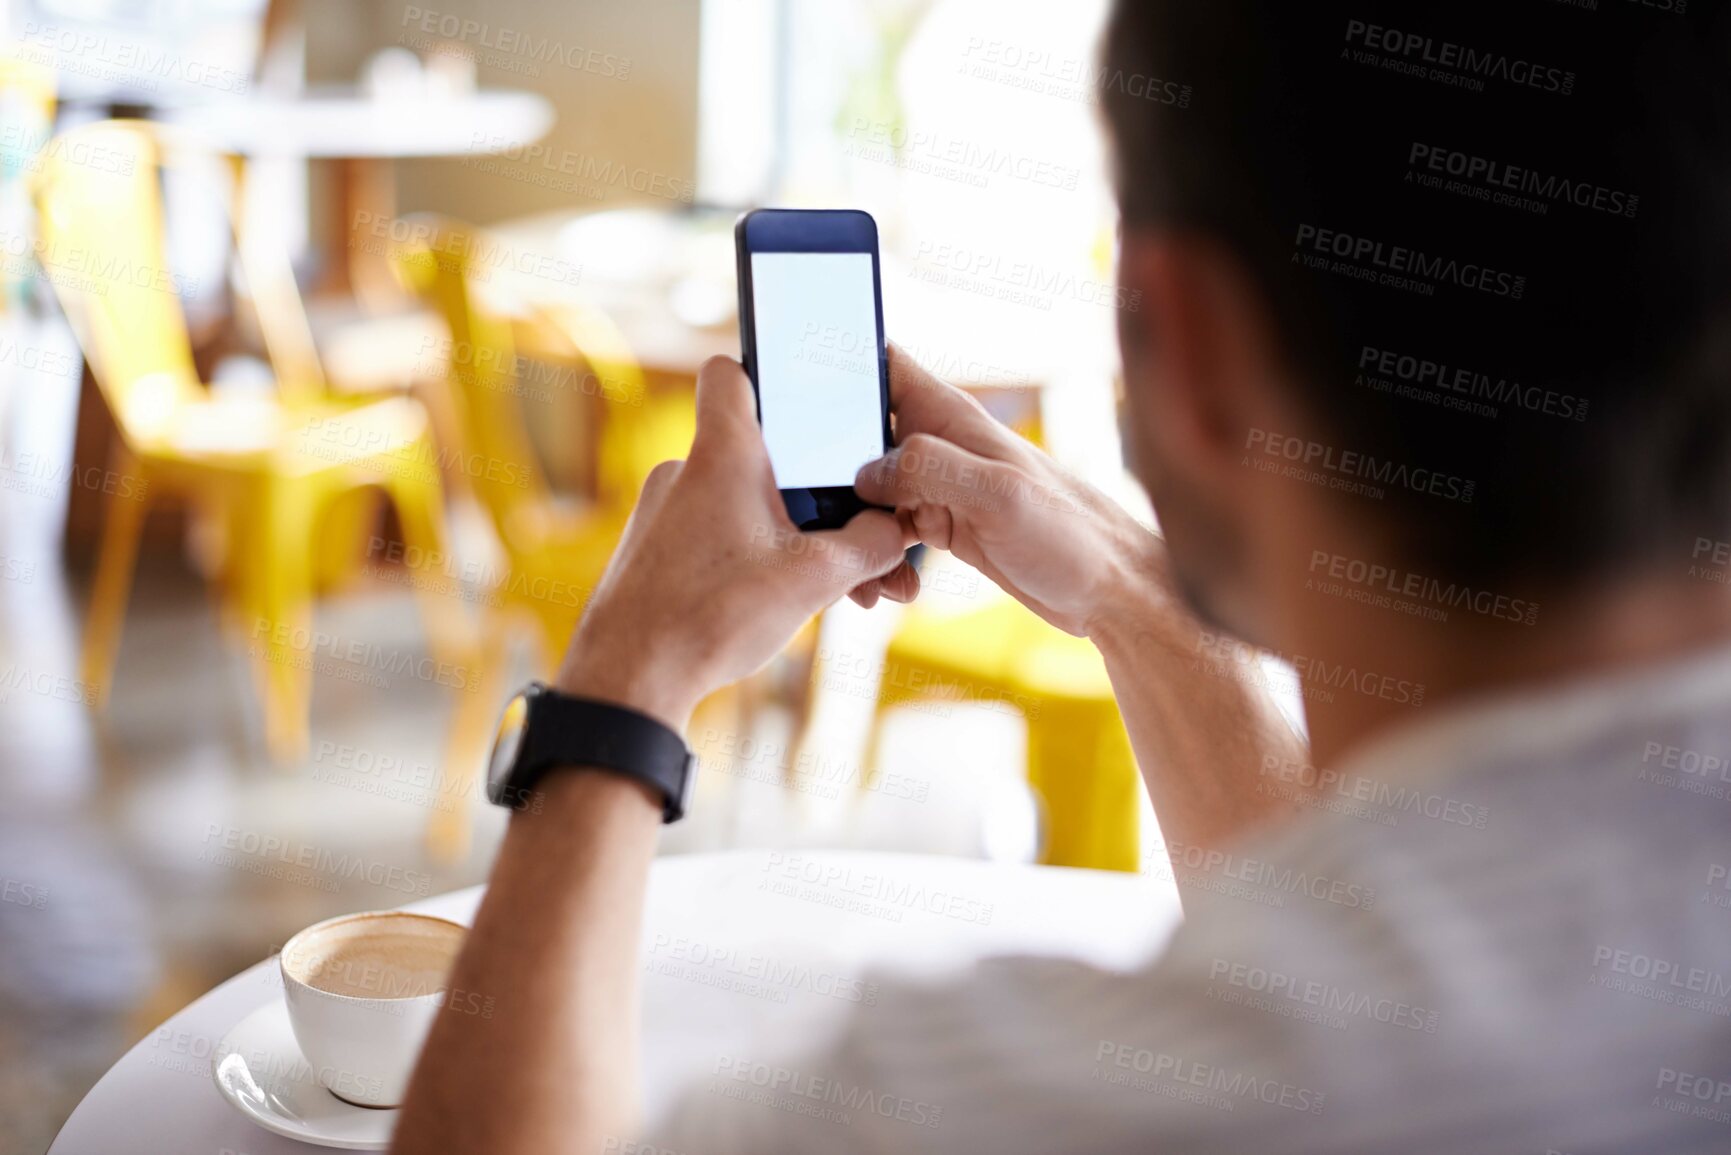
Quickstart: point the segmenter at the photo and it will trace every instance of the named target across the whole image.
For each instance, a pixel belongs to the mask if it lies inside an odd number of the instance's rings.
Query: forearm
[[[553,1152],[594,1155],[634,1129],[639,1079],[637,966],[648,871],[668,799],[626,777],[553,768],[529,793],[531,805],[513,816],[484,901],[451,978],[454,997],[435,1023],[405,1102],[394,1148],[402,1155],[548,1155]],[[842,529],[803,535],[788,521],[761,433],[751,382],[737,363],[712,357],[697,375],[697,430],[686,462],[663,462],[652,470],[566,656],[555,690],[632,709],[682,734],[699,699],[762,668],[809,618],[850,586],[883,578],[899,566],[910,539],[896,518],[878,509],[860,513]]]
[[[637,1102],[637,958],[644,893],[661,814],[646,788],[612,774],[563,772],[550,775],[536,794],[543,805],[515,814],[467,945],[451,975],[451,987],[466,997],[451,1000],[437,1021],[409,1091],[393,1150],[401,1155],[512,1155],[519,1152],[601,1152],[607,1136],[631,1133]]]
[[[1136,563],[1115,600],[1089,623],[1088,634],[1101,651],[1180,884],[1192,871],[1180,870],[1179,856],[1188,848],[1220,849],[1253,828],[1290,816],[1296,806],[1259,789],[1266,757],[1304,762],[1305,746],[1256,679],[1219,675],[1206,656],[1207,629],[1191,615],[1176,592],[1158,548],[1152,548]]]

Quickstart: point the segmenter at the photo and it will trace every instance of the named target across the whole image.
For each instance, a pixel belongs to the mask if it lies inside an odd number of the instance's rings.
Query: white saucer
[[[229,1031],[218,1046],[214,1071],[215,1083],[225,1099],[263,1129],[311,1144],[340,1149],[383,1150],[388,1146],[398,1117],[397,1109],[369,1109],[345,1103],[316,1082],[311,1067],[299,1049],[290,1026],[286,1004],[279,997],[250,1014]]]

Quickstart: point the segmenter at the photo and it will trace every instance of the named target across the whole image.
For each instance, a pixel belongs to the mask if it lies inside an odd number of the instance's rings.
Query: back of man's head
[[[1731,540],[1731,24],[1721,3],[1704,0],[1496,0],[1444,3],[1385,0],[1118,0],[1104,46],[1104,94],[1125,228],[1196,230],[1225,245],[1265,292],[1301,406],[1333,457],[1385,496],[1359,505],[1412,563],[1460,580],[1564,586],[1655,565],[1680,574],[1699,539]]]

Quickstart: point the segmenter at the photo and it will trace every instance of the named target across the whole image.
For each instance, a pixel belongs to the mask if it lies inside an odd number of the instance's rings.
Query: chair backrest
[[[651,393],[644,373],[622,332],[610,316],[600,310],[566,305],[547,318],[572,340],[594,378],[585,382],[585,390],[605,399],[596,462],[597,495],[603,503],[629,511],[654,467],[666,460],[686,457],[695,433],[695,397],[681,392]]]
[[[36,182],[37,224],[36,259],[50,279],[124,439],[136,448],[169,420],[182,403],[202,396],[180,296],[183,283],[167,266],[157,142],[144,122],[104,121],[75,128],[59,136],[43,156]]]
[[[489,251],[489,244],[474,227],[430,214],[419,214],[403,222],[407,239],[396,244],[392,260],[399,277],[430,302],[446,321],[452,340],[449,375],[466,451],[528,470],[527,486],[488,480],[485,470],[471,471],[477,495],[503,537],[519,503],[548,499],[549,489],[535,456],[519,397],[518,358],[510,320],[480,307],[470,287],[476,255]],[[620,515],[629,510],[650,470],[660,461],[682,455],[689,447],[694,421],[690,399],[651,399],[640,367],[620,329],[599,309],[561,309],[555,321],[569,337],[594,379],[584,383],[585,390],[608,398],[596,445],[597,499]],[[516,481],[511,471],[499,470],[500,475]]]
[[[480,233],[464,224],[432,214],[418,214],[403,220],[403,237],[392,245],[391,263],[399,279],[434,307],[449,328],[451,343],[447,376],[459,427],[455,432],[464,455],[477,455],[495,467],[466,469],[464,475],[502,540],[509,540],[516,509],[550,499],[550,488],[533,446],[516,389],[516,348],[509,320],[477,307],[469,282]]]

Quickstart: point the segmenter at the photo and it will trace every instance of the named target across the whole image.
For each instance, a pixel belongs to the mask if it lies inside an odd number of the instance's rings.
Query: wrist
[[[576,842],[591,849],[603,845],[621,845],[620,840],[643,847],[651,855],[663,824],[662,801],[649,786],[634,779],[598,768],[561,767],[549,772],[536,788],[538,805],[512,814],[507,841],[521,843],[538,858],[572,854],[573,832],[581,834]]]
[[[1091,614],[1084,621],[1084,634],[1104,653],[1131,647],[1144,648],[1152,644],[1171,652],[1192,655],[1205,632],[1184,599],[1173,576],[1164,541],[1157,534],[1136,523],[1121,540],[1110,581]]]
[[[655,719],[683,736],[691,714],[702,695],[691,678],[670,667],[687,664],[657,662],[642,644],[632,647],[607,645],[604,640],[590,637],[580,628],[553,684],[555,689],[568,695],[602,701],[634,710]]]
[[[573,812],[594,813],[600,810],[615,815],[621,823],[658,830],[662,824],[663,801],[652,787],[641,781],[602,769],[578,767],[561,767],[550,772],[539,788],[544,794],[542,813],[553,815],[558,820],[569,818]]]

